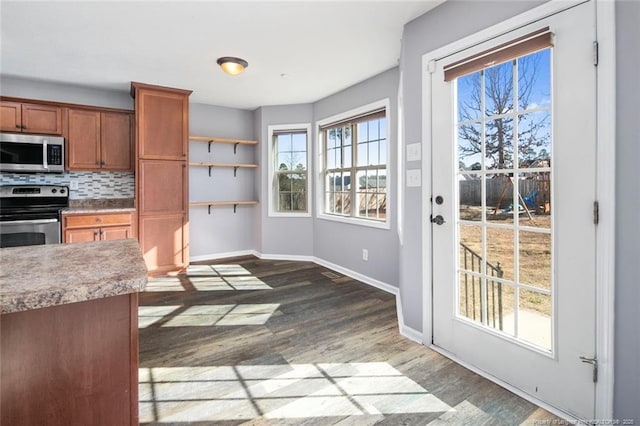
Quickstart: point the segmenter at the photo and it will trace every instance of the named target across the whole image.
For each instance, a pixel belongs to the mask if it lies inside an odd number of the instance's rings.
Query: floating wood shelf
[[[208,206],[208,213],[211,214],[211,207],[229,206],[233,206],[234,210],[234,213],[236,213],[237,206],[242,205],[254,205],[258,204],[258,201],[215,201],[193,202],[188,203],[191,206]]]
[[[257,168],[257,164],[235,163],[220,163],[198,162],[192,162],[188,165],[196,167],[209,167],[209,175],[211,178],[211,171],[213,167],[234,168],[234,177],[237,177],[237,168]]]
[[[234,155],[237,151],[237,145],[257,145],[258,141],[254,140],[232,139],[214,137],[204,136],[200,136],[190,135],[188,140],[200,142],[204,142],[208,143],[208,151],[211,152],[211,144],[215,143],[234,144]]]

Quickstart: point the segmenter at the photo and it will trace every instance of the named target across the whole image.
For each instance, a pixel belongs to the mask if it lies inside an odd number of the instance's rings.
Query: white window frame
[[[312,168],[311,145],[310,141],[312,136],[311,129],[311,123],[301,123],[297,124],[268,125],[268,193],[269,217],[312,217],[311,192]],[[306,200],[307,212],[296,211],[286,212],[278,211],[276,202],[274,197],[278,194],[276,187],[276,176],[275,159],[276,147],[273,140],[274,134],[278,132],[295,131],[301,130],[306,131],[307,137],[306,151],[307,153],[307,166],[306,170],[307,176],[306,191],[307,195]]]
[[[316,121],[315,126],[317,146],[316,169],[316,215],[320,219],[357,225],[381,229],[390,229],[392,204],[390,203],[391,193],[391,188],[393,188],[393,177],[391,173],[391,118],[390,101],[388,97],[357,108],[347,111]],[[325,153],[322,127],[334,123],[347,120],[354,117],[361,116],[384,108],[385,113],[386,127],[386,160],[387,209],[386,217],[384,221],[355,216],[345,216],[330,214],[325,212]]]

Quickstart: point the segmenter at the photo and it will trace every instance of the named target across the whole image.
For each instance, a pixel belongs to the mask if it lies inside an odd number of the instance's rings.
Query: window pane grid
[[[325,213],[381,221],[386,221],[386,205],[387,201],[386,178],[386,119],[382,117],[368,120],[361,120],[356,123],[323,129],[325,144]]]
[[[294,131],[278,131],[273,134],[274,154],[274,186],[275,190],[274,199],[275,210],[280,213],[304,213],[308,211],[307,201],[308,189],[307,166],[307,131],[292,130]]]
[[[457,272],[459,277],[457,315],[551,351],[551,332],[553,287],[552,254],[551,152],[550,48],[533,54],[487,68],[456,79],[457,95],[458,208],[458,236],[461,246],[457,256]]]

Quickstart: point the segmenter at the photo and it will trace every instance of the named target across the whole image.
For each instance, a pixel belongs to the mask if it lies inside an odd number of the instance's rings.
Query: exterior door
[[[432,147],[433,343],[463,361],[547,403],[583,419],[594,418],[594,366],[581,358],[595,358],[595,230],[593,208],[595,199],[596,133],[595,125],[596,87],[593,47],[595,36],[594,2],[587,2],[436,62],[432,77]]]

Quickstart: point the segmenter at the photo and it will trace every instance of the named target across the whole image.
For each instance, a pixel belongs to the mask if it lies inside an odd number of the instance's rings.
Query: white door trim
[[[606,419],[613,418],[614,366],[614,332],[615,314],[614,310],[615,284],[615,174],[616,130],[615,29],[615,5],[614,1],[596,0],[596,24],[599,47],[599,63],[597,69],[597,124],[597,171],[596,192],[600,206],[600,220],[596,233],[596,344],[599,368],[599,381],[596,387],[595,418]]]
[[[597,33],[600,57],[597,73],[597,182],[597,194],[600,205],[600,221],[597,229],[596,246],[596,314],[597,322],[596,348],[599,361],[599,378],[596,388],[595,415],[600,419],[613,418],[614,348],[615,205],[615,13],[614,1],[595,0],[596,5]],[[430,222],[432,186],[431,175],[432,147],[433,142],[431,121],[432,103],[431,73],[435,61],[572,7],[585,1],[552,0],[540,6],[469,36],[427,53],[422,58],[422,138],[423,142],[422,177],[422,230],[422,247],[423,259],[432,259],[432,239]],[[432,265],[425,260],[422,264],[423,312],[423,344],[431,347],[433,338],[432,301],[433,284],[432,279]]]

